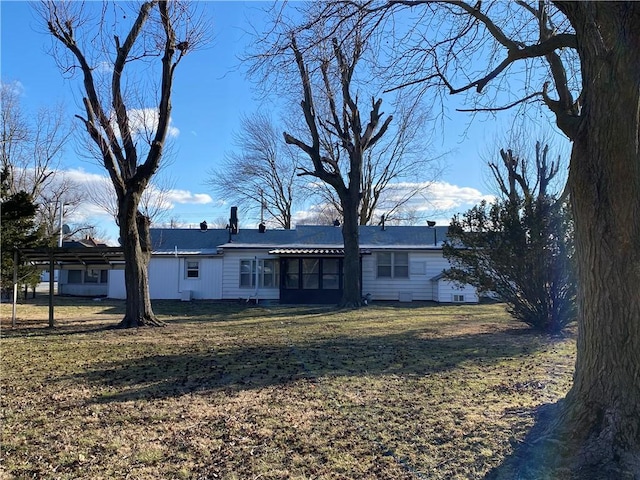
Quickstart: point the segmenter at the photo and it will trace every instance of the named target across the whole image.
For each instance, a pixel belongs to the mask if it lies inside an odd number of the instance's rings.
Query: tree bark
[[[575,238],[579,285],[578,299],[579,325],[576,367],[573,386],[566,399],[564,423],[573,472],[582,472],[582,478],[640,478],[640,135],[640,4],[632,2],[557,2],[575,28],[582,72],[584,98],[580,124],[574,141],[568,182],[575,223]]]
[[[359,216],[358,209],[359,199],[358,192],[352,192],[353,188],[349,188],[341,199],[343,214],[343,223],[342,230],[344,246],[344,266],[343,295],[339,307],[351,308],[360,307],[362,303],[360,259],[359,228]],[[355,206],[347,204],[355,202]]]
[[[138,212],[139,194],[128,194],[121,203],[119,213],[120,238],[123,249],[125,264],[126,309],[125,316],[118,326],[122,328],[131,328],[145,326],[162,326],[165,324],[158,320],[153,312],[150,298],[148,274],[148,267],[151,256],[151,248],[149,226],[149,219]]]

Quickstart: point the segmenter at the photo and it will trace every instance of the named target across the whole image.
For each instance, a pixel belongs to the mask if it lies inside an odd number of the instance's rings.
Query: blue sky
[[[233,146],[232,140],[242,114],[249,114],[268,105],[273,99],[263,98],[248,80],[238,60],[250,38],[250,24],[260,27],[263,17],[259,2],[202,2],[213,23],[213,43],[206,48],[186,56],[178,68],[174,85],[172,125],[176,130],[174,141],[175,156],[166,172],[173,182],[170,216],[195,227],[203,220],[211,222],[228,216],[229,205],[216,198],[205,182],[208,170],[216,165]],[[1,73],[3,82],[17,82],[20,88],[22,104],[27,111],[34,112],[40,107],[62,102],[70,116],[81,112],[79,105],[80,96],[77,81],[64,79],[47,50],[52,43],[26,2],[1,1],[0,5],[1,21]],[[444,159],[446,170],[432,191],[434,204],[443,207],[433,214],[438,223],[445,225],[453,212],[466,210],[490,192],[485,182],[486,174],[482,158],[491,142],[500,131],[502,119],[470,122],[468,114],[455,112],[452,103],[448,109],[449,119],[441,131],[436,132],[435,147],[441,152],[449,152]],[[78,155],[75,147],[69,146],[65,151],[61,168],[72,172],[75,179],[89,182],[107,174],[99,164]],[[100,224],[112,239],[117,235],[113,221],[94,207],[87,205],[77,213]]]

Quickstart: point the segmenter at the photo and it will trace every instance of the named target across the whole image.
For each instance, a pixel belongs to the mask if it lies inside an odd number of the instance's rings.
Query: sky
[[[269,108],[273,101],[246,78],[246,67],[238,60],[251,40],[250,31],[263,25],[264,17],[260,2],[225,2],[211,1],[201,3],[213,26],[212,42],[205,48],[187,55],[178,67],[174,83],[172,122],[173,159],[164,172],[171,180],[172,188],[168,195],[169,215],[189,227],[197,228],[202,220],[213,223],[228,217],[230,204],[216,197],[206,182],[209,170],[219,164],[225,153],[234,148],[233,136],[238,130],[242,115]],[[65,79],[48,51],[52,42],[27,2],[2,0],[0,4],[1,37],[0,72],[3,83],[14,83],[19,90],[23,109],[29,112],[61,102],[70,116],[81,114],[79,82]],[[505,117],[485,120],[473,119],[466,113],[456,112],[452,103],[445,123],[433,128],[434,146],[438,153],[443,153],[444,172],[431,188],[432,203],[435,207],[432,219],[439,224],[448,224],[453,213],[465,211],[493,192],[487,184],[486,155],[488,146],[504,128]],[[83,156],[75,146],[68,146],[63,153],[60,168],[76,181],[91,185],[107,174],[98,163]],[[93,221],[102,229],[112,245],[117,238],[117,228],[112,218],[97,207],[86,203],[67,222]],[[252,219],[247,219],[244,225],[252,227]]]

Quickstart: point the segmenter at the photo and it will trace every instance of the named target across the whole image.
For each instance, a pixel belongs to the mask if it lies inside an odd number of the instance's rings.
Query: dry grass
[[[481,478],[504,460],[532,426],[535,408],[563,397],[570,385],[575,353],[574,337],[548,338],[533,334],[509,319],[502,306],[375,305],[354,312],[317,307],[247,307],[201,302],[156,302],[153,307],[168,327],[127,331],[108,329],[122,317],[123,303],[56,299],[57,329],[47,330],[47,305],[19,305],[19,328],[10,330],[10,305],[2,305],[2,445],[0,478],[102,479],[113,478],[152,479],[282,479],[464,479]]]

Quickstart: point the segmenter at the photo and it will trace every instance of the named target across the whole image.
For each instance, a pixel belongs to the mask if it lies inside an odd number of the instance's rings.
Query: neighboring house
[[[110,268],[107,266],[84,266],[79,264],[76,266],[69,266],[65,269],[59,270],[58,275],[58,294],[62,295],[99,297],[108,295],[108,291]],[[77,241],[64,241],[62,247],[66,249],[106,247],[108,245],[99,243],[91,238],[87,238]]]
[[[151,229],[153,251],[149,267],[150,294],[152,299],[214,299],[258,301],[269,300],[286,304],[299,303],[337,303],[342,295],[344,249],[340,227],[303,225],[291,230],[241,230],[232,236],[227,229]],[[362,295],[370,297],[372,301],[400,301],[477,302],[478,297],[474,288],[468,285],[461,287],[445,280],[440,274],[450,266],[442,254],[442,243],[448,227],[396,226],[361,226],[360,233]],[[125,298],[124,275],[122,271],[110,271],[108,297]]]

